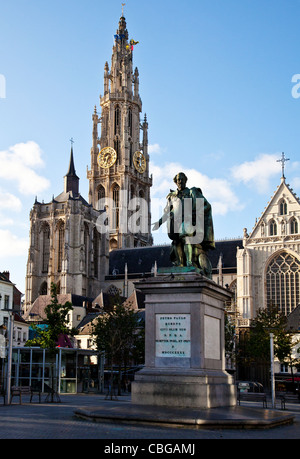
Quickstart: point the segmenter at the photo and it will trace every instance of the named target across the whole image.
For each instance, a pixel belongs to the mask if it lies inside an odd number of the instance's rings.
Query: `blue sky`
[[[280,182],[281,173],[280,164],[276,162],[283,151],[290,160],[286,167],[287,182],[300,194],[299,128],[300,124],[300,100],[295,86],[300,70],[299,50],[300,46],[299,24],[300,4],[299,0],[162,0],[127,0],[124,11],[130,38],[140,41],[134,51],[134,66],[138,66],[140,77],[140,93],[149,124],[149,140],[154,184],[151,198],[164,198],[172,184],[172,177],[181,170],[187,171],[190,186],[199,185],[213,206],[216,239],[242,236],[244,226],[250,231]],[[88,189],[86,170],[90,163],[90,149],[92,145],[92,114],[95,103],[99,108],[99,95],[103,93],[103,72],[105,62],[111,60],[113,40],[121,13],[121,1],[87,0],[83,1],[59,0],[2,0],[0,15],[0,271],[10,270],[12,279],[21,291],[25,292],[25,278],[29,233],[29,214],[35,198],[48,202],[62,191],[70,153],[70,138],[74,137],[75,170],[80,177],[80,191],[87,199]],[[166,236],[159,233],[153,237],[156,243],[168,242]]]

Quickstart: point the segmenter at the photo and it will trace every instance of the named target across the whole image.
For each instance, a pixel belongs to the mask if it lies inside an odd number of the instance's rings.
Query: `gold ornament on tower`
[[[115,150],[111,147],[104,147],[100,152],[98,156],[98,163],[101,168],[109,168],[114,165],[117,159],[117,154]]]
[[[142,152],[138,151],[137,150],[134,154],[133,161],[135,167],[138,172],[143,173],[145,172],[146,168],[146,161],[144,156]]]

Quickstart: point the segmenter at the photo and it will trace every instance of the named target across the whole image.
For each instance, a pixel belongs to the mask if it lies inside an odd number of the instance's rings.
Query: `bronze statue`
[[[164,214],[159,221],[153,224],[153,231],[157,230],[164,222],[168,221],[168,236],[172,241],[171,260],[175,266],[185,267],[188,269],[193,267],[198,269],[204,276],[212,278],[212,267],[209,259],[207,255],[208,250],[215,248],[213,224],[211,206],[202,193],[201,189],[194,187],[190,189],[186,187],[187,179],[186,175],[181,172],[174,177],[174,181],[177,185],[177,191],[171,190],[167,197],[167,204],[164,210]]]

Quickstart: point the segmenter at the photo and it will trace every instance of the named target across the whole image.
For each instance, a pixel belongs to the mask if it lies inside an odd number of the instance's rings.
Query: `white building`
[[[287,316],[300,304],[300,235],[299,231],[300,219],[300,201],[288,184],[283,174],[281,182],[261,216],[257,221],[251,233],[248,236],[246,228],[244,232],[243,247],[237,250],[237,307],[239,315],[246,322],[254,318],[260,308],[265,308],[272,305],[278,307],[280,312]]]

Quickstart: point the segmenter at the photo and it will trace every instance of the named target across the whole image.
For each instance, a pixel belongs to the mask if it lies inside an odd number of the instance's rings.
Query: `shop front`
[[[52,388],[57,392],[62,394],[84,392],[102,392],[103,368],[102,361],[97,352],[93,351],[79,349],[57,348],[54,352],[47,349],[19,347],[12,349],[11,386],[26,386],[37,387],[44,393],[50,392]]]

